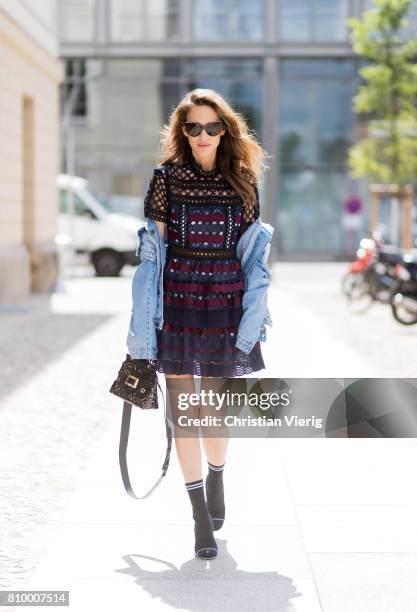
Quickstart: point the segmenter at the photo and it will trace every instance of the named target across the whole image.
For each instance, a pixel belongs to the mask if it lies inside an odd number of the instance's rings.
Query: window
[[[355,73],[355,63],[349,59],[287,59],[281,61],[280,82],[280,104],[279,117],[281,149],[281,164],[288,168],[301,165],[318,167],[328,165],[344,166],[347,147],[351,144],[354,128],[354,117],[352,107],[352,98],[355,92],[357,77]]]
[[[192,16],[193,38],[200,41],[235,40],[262,40],[264,32],[263,24],[264,16],[264,0],[193,0],[192,5]]]
[[[86,64],[85,60],[66,60],[65,67],[65,81],[60,85],[61,93],[61,113],[69,116],[82,117],[87,116],[88,108],[85,78],[86,72]]]
[[[84,216],[94,218],[96,218],[94,214],[85,204],[78,195],[74,193],[73,195],[74,201],[74,212],[76,216]],[[68,191],[60,189],[59,192],[59,196],[60,212],[64,214],[69,214],[69,201],[70,195]]]
[[[352,187],[348,174],[346,162],[348,147],[353,144],[356,120],[352,108],[352,99],[358,83],[357,73],[359,61],[350,59],[306,59],[281,59],[280,72],[278,123],[280,127],[279,136],[279,192],[278,223],[281,228],[281,248],[286,252],[341,252],[345,237],[340,218],[344,199]]]
[[[279,39],[290,42],[303,41],[341,41],[346,40],[347,36],[348,0],[281,0],[279,4],[278,20]]]
[[[65,42],[77,42],[92,41],[94,37],[94,24],[95,4],[95,0],[58,0],[58,30],[60,39]]]
[[[111,36],[112,40],[120,42],[126,42],[146,40],[168,40],[176,38],[178,34],[178,0],[111,0],[111,11],[110,15],[111,29]]]

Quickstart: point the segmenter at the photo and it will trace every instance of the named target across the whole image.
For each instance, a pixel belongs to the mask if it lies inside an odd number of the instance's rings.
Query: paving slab
[[[114,418],[96,456],[66,511],[60,524],[52,527],[47,551],[26,587],[70,590],[72,610],[87,610],[93,594],[101,610],[112,609],[117,601],[116,594],[122,591],[124,610],[144,609],[225,610],[321,610],[318,597],[298,525],[291,510],[286,483],[280,469],[276,441],[233,439],[230,443],[225,480],[228,519],[217,535],[219,550],[218,557],[211,561],[195,560],[191,510],[177,462],[173,461],[168,475],[151,497],[143,501],[130,499],[122,488],[114,453],[118,432],[118,421]],[[140,463],[135,478],[140,481]]]

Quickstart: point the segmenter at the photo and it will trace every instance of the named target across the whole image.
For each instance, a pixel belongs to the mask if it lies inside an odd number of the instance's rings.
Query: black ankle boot
[[[223,481],[223,472],[224,464],[221,466],[216,466],[208,462],[209,472],[206,478],[206,492],[208,509],[213,521],[213,529],[218,530],[223,526],[225,515],[224,490]]]
[[[216,558],[218,549],[216,541],[213,535],[213,522],[209,514],[204,494],[204,490],[203,479],[199,479],[201,480],[185,483],[192,504],[193,510],[195,541],[195,551],[196,557],[206,559]]]

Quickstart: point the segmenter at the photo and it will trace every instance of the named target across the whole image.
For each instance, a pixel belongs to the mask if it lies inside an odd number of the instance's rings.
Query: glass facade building
[[[349,187],[345,164],[348,147],[353,144],[354,130],[354,119],[351,109],[353,96],[356,86],[357,62],[349,58],[325,59],[288,59],[281,60],[279,80],[281,85],[277,115],[279,126],[279,146],[280,174],[278,200],[280,208],[279,219],[286,230],[280,238],[284,252],[298,252],[301,235],[303,249],[308,252],[316,251],[337,253],[343,251],[342,236],[340,229],[341,206],[344,194],[348,193]]]
[[[360,60],[353,54],[346,19],[369,7],[367,0],[198,0],[58,0],[58,18],[61,56],[66,62],[66,80],[62,87],[62,109],[66,107],[71,90],[76,87],[71,121],[73,125],[76,173],[90,179],[96,191],[144,197],[159,148],[159,134],[170,113],[186,92],[195,87],[208,87],[219,91],[241,112],[270,156],[264,182],[260,190],[262,218],[276,227],[272,258],[339,258],[346,253],[346,235],[341,221],[344,201],[348,195],[357,194],[367,199],[366,185],[349,177],[346,160],[347,149],[355,140],[360,129],[352,107],[352,98],[358,86]]]

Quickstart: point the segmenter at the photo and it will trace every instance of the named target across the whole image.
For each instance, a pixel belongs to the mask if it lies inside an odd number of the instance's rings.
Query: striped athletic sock
[[[185,483],[191,502],[193,510],[193,516],[195,523],[194,529],[195,537],[195,552],[197,557],[208,559],[213,558],[217,555],[218,547],[213,535],[213,523],[209,514],[205,498],[203,479]]]
[[[208,462],[209,471],[206,480],[206,486],[207,504],[209,512],[213,520],[213,529],[216,530],[220,529],[223,525],[225,517],[224,488],[223,483],[223,472],[225,464],[218,466]]]

